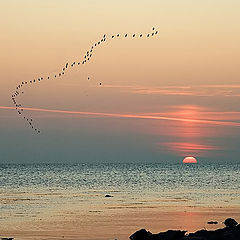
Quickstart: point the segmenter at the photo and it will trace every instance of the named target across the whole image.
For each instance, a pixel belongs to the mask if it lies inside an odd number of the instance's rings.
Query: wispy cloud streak
[[[160,142],[162,143],[157,143],[157,148],[167,150],[173,152],[175,152],[181,155],[187,156],[190,154],[196,156],[204,156],[205,153],[211,151],[217,151],[224,150],[220,147],[210,145],[197,143],[189,142],[163,142],[165,143]]]
[[[240,85],[228,85],[230,84],[222,85],[218,84],[215,84],[211,85],[200,85],[178,86],[165,86],[157,87],[151,86],[129,85],[104,85],[105,88],[110,88],[114,89],[115,88],[123,90],[121,91],[129,92],[137,94],[144,94],[149,95],[153,94],[162,95],[172,95],[193,96],[204,96],[209,97],[213,96],[230,97],[240,97]]]
[[[22,109],[26,111],[48,112],[50,113],[71,114],[83,115],[92,116],[103,117],[124,118],[142,119],[159,120],[163,120],[176,121],[187,122],[212,125],[233,126],[240,127],[240,123],[238,122],[223,121],[219,120],[219,121],[215,120],[195,119],[187,118],[175,117],[163,116],[157,115],[159,116],[149,115],[130,114],[118,113],[113,113],[93,112],[72,111],[64,110],[51,109],[37,108],[33,108],[23,107]],[[15,110],[15,108],[13,107],[4,106],[0,106],[0,109],[11,110]]]

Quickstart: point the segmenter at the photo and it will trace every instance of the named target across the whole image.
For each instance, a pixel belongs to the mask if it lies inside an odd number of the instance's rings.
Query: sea
[[[20,207],[25,213],[28,210],[33,211],[36,205],[41,208],[64,201],[75,201],[71,197],[75,194],[82,194],[80,201],[94,201],[108,194],[127,202],[131,199],[138,201],[151,199],[151,204],[154,204],[154,199],[164,199],[168,205],[178,199],[181,200],[181,204],[188,204],[214,206],[219,205],[223,206],[226,204],[231,205],[240,204],[240,164],[231,164],[227,163],[225,164],[119,164],[58,164],[12,165],[4,164],[0,165],[0,204],[2,216],[10,212],[19,211]],[[27,204],[23,198],[27,198]],[[15,205],[15,201],[21,202]]]
[[[240,163],[210,164],[165,164],[161,163],[147,164],[122,164],[117,164],[17,164],[0,164],[0,224],[11,225],[18,224],[25,219],[41,220],[43,213],[54,212],[59,214],[65,209],[71,210],[78,209],[81,205],[82,212],[87,209],[88,212],[99,212],[108,207],[118,209],[137,206],[154,208],[154,206],[168,207],[175,206],[182,208],[191,206],[194,207],[221,208],[230,207],[240,207]],[[109,195],[108,199],[105,195]]]

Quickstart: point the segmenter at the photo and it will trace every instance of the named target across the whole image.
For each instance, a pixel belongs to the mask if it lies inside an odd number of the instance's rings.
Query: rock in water
[[[129,237],[130,239],[131,240],[150,240],[150,238],[153,234],[145,229],[142,229],[138,231],[133,234]]]
[[[237,223],[233,218],[234,222],[231,219],[231,223],[228,219],[227,224],[230,222],[230,226],[223,228],[215,230],[205,230],[207,229],[197,231],[193,233],[188,233],[190,234],[186,235],[186,231],[176,230],[169,230],[165,232],[161,232],[157,234],[153,234],[150,232],[144,229],[142,229],[136,232],[130,236],[130,240],[240,240],[240,224],[236,225],[236,223]],[[231,224],[235,224],[235,225],[231,225]]]
[[[169,230],[165,232],[161,232],[157,234],[153,234],[154,237],[150,239],[155,240],[155,239],[158,240],[179,240],[181,239],[186,235],[184,234],[188,231],[174,230]]]
[[[216,221],[209,221],[206,223],[211,224],[218,224],[218,222]]]
[[[146,229],[142,229],[132,234],[129,238],[132,240],[178,240],[182,239],[185,235],[186,231],[174,230],[169,230],[165,232],[161,232],[157,234],[152,234],[151,232],[144,230]]]
[[[226,226],[227,227],[233,227],[237,225],[238,225],[238,223],[235,219],[231,218],[227,218],[224,222],[224,223]]]
[[[112,197],[114,197],[108,194],[106,194],[105,197],[109,197],[107,198]]]

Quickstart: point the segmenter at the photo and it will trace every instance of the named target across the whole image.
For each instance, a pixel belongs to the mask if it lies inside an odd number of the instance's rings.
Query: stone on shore
[[[231,218],[229,218],[225,220],[224,223],[226,226],[227,227],[232,227],[238,225],[238,223],[235,219]]]
[[[165,232],[161,232],[157,234],[153,234],[150,232],[144,229],[142,229],[132,234],[129,238],[132,240],[179,240],[183,238],[186,232],[187,231],[173,230],[169,230]]]
[[[186,234],[186,231],[174,230],[169,230],[165,232],[161,232],[157,234],[154,234],[144,229],[142,229],[136,232],[130,236],[130,240],[240,240],[240,224],[237,223],[237,221],[231,218],[227,218],[224,222],[226,226],[227,227],[215,230],[205,230],[207,229],[197,231],[193,233]],[[214,222],[215,225],[215,221],[210,221]]]

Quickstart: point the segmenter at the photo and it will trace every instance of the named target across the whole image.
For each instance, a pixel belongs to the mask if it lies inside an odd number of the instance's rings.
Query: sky
[[[1,0],[0,5],[1,53],[0,60],[0,163],[83,163],[121,162],[130,163],[147,162],[180,163],[185,156],[195,156],[201,163],[222,162],[240,162],[240,110],[239,106],[240,94],[240,46],[240,2],[236,0],[205,0],[201,1],[183,0],[147,0],[130,1],[90,0],[86,1],[78,0]],[[67,64],[82,59],[87,50],[102,37],[104,33],[108,40],[95,49],[91,60],[88,64],[72,67],[65,75],[58,79],[25,86],[23,92],[18,98],[24,109],[24,113],[32,117],[41,134],[35,134],[15,110],[11,97],[19,83],[57,74]],[[151,33],[153,27],[160,32],[151,38],[140,38],[139,34]],[[134,38],[123,38],[125,33],[138,35]],[[119,38],[110,39],[115,34],[120,34]]]

